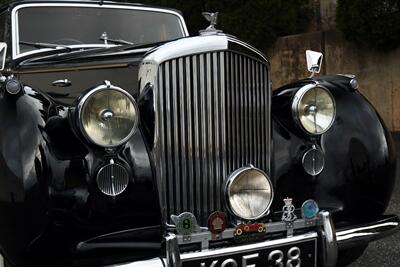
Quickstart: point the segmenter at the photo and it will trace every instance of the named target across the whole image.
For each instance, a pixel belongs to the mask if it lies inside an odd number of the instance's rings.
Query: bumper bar
[[[344,249],[352,247],[363,244],[367,244],[370,242],[381,239],[399,231],[400,221],[399,217],[395,215],[388,215],[377,221],[360,225],[346,229],[341,229],[336,232],[336,237],[339,249]]]
[[[120,267],[135,267],[139,266],[154,267],[158,267],[173,266],[180,267],[185,260],[202,258],[232,254],[251,250],[257,248],[274,246],[307,239],[318,236],[320,240],[321,265],[325,267],[335,267],[337,260],[338,250],[353,247],[386,237],[400,230],[400,220],[398,216],[394,215],[382,217],[380,220],[359,225],[355,227],[335,230],[329,212],[323,211],[319,213],[317,231],[307,233],[274,240],[269,240],[261,242],[225,248],[186,253],[181,254],[179,248],[180,235],[170,234],[165,238],[166,244],[166,259],[156,258],[151,260],[118,265]]]

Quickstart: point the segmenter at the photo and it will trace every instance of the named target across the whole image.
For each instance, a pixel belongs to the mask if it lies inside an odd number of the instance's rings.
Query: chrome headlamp
[[[332,94],[324,87],[320,85],[310,84],[301,88],[295,95],[292,104],[292,111],[294,117],[303,130],[312,135],[319,135],[324,133],[329,130],[335,120],[336,112],[336,105]]]
[[[136,131],[139,120],[139,114],[137,104],[131,95],[123,89],[112,85],[107,80],[104,85],[101,85],[88,92],[80,101],[77,106],[78,114],[78,121],[79,127],[84,136],[90,141],[95,144],[104,147],[114,147],[125,143]]]
[[[228,178],[225,187],[225,192],[228,209],[237,217],[247,220],[255,220],[267,214],[273,199],[273,190],[271,181],[265,173],[259,169],[250,166],[241,168],[232,173]]]

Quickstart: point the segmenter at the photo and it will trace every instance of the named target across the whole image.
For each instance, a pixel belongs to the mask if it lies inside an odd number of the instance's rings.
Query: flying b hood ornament
[[[210,26],[208,26],[205,30],[201,30],[200,33],[202,35],[210,35],[220,33],[223,31],[216,29],[215,25],[216,27],[218,20],[218,12],[213,13],[207,12],[203,12],[202,14],[206,19],[206,20],[210,22]]]

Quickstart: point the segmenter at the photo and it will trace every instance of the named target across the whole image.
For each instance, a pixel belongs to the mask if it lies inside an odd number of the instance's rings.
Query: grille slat
[[[184,74],[186,77],[186,104],[187,126],[187,153],[188,175],[189,179],[188,180],[189,206],[189,210],[192,211],[195,209],[195,202],[193,198],[190,197],[195,194],[194,185],[195,185],[194,172],[195,152],[193,149],[194,145],[193,144],[193,129],[194,129],[192,121],[193,121],[192,116],[193,118],[192,107],[193,106],[192,99],[192,90],[191,83],[192,79],[191,64],[191,58],[187,57],[185,59],[185,69]]]
[[[167,161],[166,178],[168,182],[168,191],[169,199],[168,197],[169,202],[167,207],[168,209],[168,213],[174,213],[176,212],[174,208],[176,205],[174,197],[175,195],[175,189],[174,185],[175,183],[175,179],[173,167],[173,158],[172,134],[173,136],[171,121],[172,121],[171,117],[173,113],[171,107],[171,102],[170,77],[170,64],[168,61],[165,67],[165,103],[166,101],[165,110],[165,119],[167,124],[165,129],[169,129],[165,135],[167,139],[166,144],[167,142],[166,156],[165,160]]]
[[[250,164],[269,172],[269,106],[268,69],[265,63],[234,52],[222,51],[188,56],[164,62],[159,67],[158,88],[155,92],[158,104],[157,113],[159,120],[156,131],[159,142],[157,173],[159,176],[160,190],[167,190],[161,195],[165,198],[166,216],[189,211],[195,215],[202,226],[206,225],[208,216],[214,211],[223,209],[222,187],[225,179],[235,169]]]

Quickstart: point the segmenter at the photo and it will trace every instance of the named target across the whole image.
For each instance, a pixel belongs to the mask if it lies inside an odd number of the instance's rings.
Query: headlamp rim
[[[329,131],[333,124],[336,118],[336,102],[332,94],[326,87],[322,85],[317,82],[310,84],[308,84],[300,88],[295,94],[292,101],[292,115],[296,123],[303,131],[309,135],[315,136],[319,136]],[[323,90],[329,95],[332,100],[333,106],[333,114],[332,119],[328,127],[323,131],[317,133],[309,132],[303,125],[300,120],[299,111],[299,106],[305,94],[310,90],[315,89],[313,88],[318,88]]]
[[[265,172],[260,169],[253,166],[254,165],[248,165],[250,166],[245,166],[238,169],[232,172],[228,177],[225,182],[224,188],[225,192],[224,191],[225,199],[225,205],[228,211],[235,217],[241,220],[250,221],[258,220],[259,219],[267,215],[268,215],[269,211],[274,199],[274,190],[272,182],[270,178]],[[233,183],[242,173],[246,172],[248,171],[257,171],[261,173],[261,174],[265,176],[269,184],[271,190],[271,194],[270,201],[267,206],[261,214],[257,216],[253,217],[244,217],[238,214],[237,213],[232,207],[230,201],[230,190]]]
[[[138,128],[140,117],[139,109],[137,103],[131,94],[130,94],[125,90],[119,87],[112,85],[109,81],[105,81],[105,83],[97,86],[82,96],[79,100],[76,106],[77,112],[77,123],[79,130],[87,141],[98,146],[106,148],[114,148],[119,146],[127,142],[136,132]],[[106,90],[117,91],[125,95],[130,100],[134,107],[136,111],[136,115],[135,122],[130,132],[126,137],[116,144],[112,145],[108,145],[100,144],[92,139],[87,133],[83,125],[83,118],[82,111],[85,105],[90,98],[94,95],[98,93]]]

